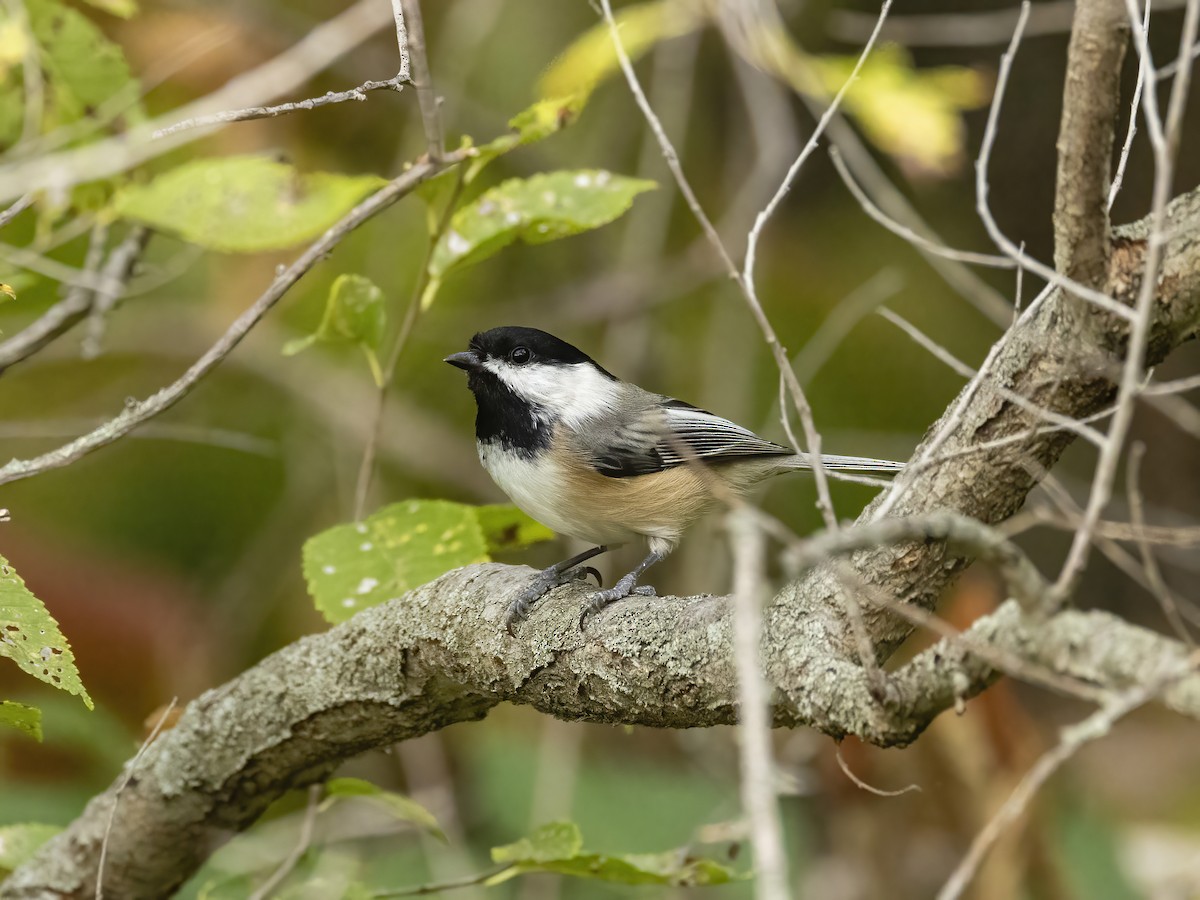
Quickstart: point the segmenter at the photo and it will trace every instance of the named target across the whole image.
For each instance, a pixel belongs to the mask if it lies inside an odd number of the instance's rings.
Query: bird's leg
[[[585,608],[580,620],[580,628],[583,629],[588,619],[613,602],[632,595],[655,596],[655,589],[648,585],[638,585],[637,580],[645,570],[665,558],[666,552],[656,550],[651,552],[630,572],[621,578],[610,588],[598,591],[591,598]]]
[[[600,584],[600,575],[593,567],[585,567],[577,571],[570,571],[584,562],[607,551],[609,547],[602,545],[585,551],[549,567],[540,572],[527,587],[508,607],[504,618],[506,628],[511,635],[516,623],[526,618],[532,605],[552,589],[580,577],[585,577],[591,571]]]

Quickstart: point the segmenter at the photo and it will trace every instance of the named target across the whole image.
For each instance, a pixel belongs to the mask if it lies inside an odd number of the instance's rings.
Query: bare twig
[[[1133,142],[1137,132],[1137,123],[1141,94],[1145,85],[1148,67],[1145,57],[1139,56],[1138,76],[1136,81],[1134,93],[1130,106],[1130,112],[1126,135],[1108,194],[1107,201],[1107,208],[1110,212],[1122,185]],[[1142,23],[1142,32],[1148,32],[1152,5],[1151,0],[1144,0],[1145,6]]]
[[[124,133],[56,153],[41,154],[0,167],[0,202],[39,190],[65,191],[75,184],[101,179],[130,169],[150,159],[209,134],[222,123],[175,132],[156,140],[153,133],[177,122],[214,114],[222,110],[250,108],[299,89],[317,72],[376,33],[387,21],[380,17],[378,0],[359,0],[352,7],[316,27],[294,45],[263,64],[236,77],[219,90],[156,119],[127,129]]]
[[[634,99],[659,143],[666,163],[687,204],[729,275],[742,293],[786,383],[805,430],[808,454],[814,459],[813,472],[823,516],[830,527],[836,527],[837,521],[829,492],[827,475],[820,461],[820,437],[812,420],[811,408],[790,364],[786,350],[780,343],[750,284],[746,280],[734,262],[712,222],[704,211],[684,172],[674,147],[649,103],[622,42],[612,11],[610,0],[601,0],[601,6],[619,62]]]
[[[1187,674],[1194,668],[1194,662],[1181,671],[1171,672],[1149,684],[1133,688],[1115,696],[1100,709],[1082,721],[1062,730],[1059,744],[1041,757],[1024,777],[1005,802],[975,838],[968,852],[937,895],[938,900],[956,900],[970,883],[987,853],[1005,831],[1024,813],[1033,797],[1047,780],[1084,745],[1108,735],[1117,721],[1154,698],[1168,683]]]
[[[394,379],[396,369],[421,314],[425,291],[430,281],[429,266],[436,246],[449,225],[463,187],[463,172],[461,168],[456,183],[436,226],[430,235],[422,263],[412,289],[407,309],[382,371],[382,381],[378,384],[368,434],[356,481],[354,508],[354,518],[359,521],[364,517],[375,464],[389,390]]]
[[[868,216],[887,229],[920,249],[937,256],[963,263],[990,267],[1020,270],[1020,266],[1009,257],[953,249],[940,242],[928,238],[918,233],[913,229],[893,219],[881,210],[855,181],[836,146],[829,149],[829,156],[843,182]]]
[[[467,151],[456,151],[446,156],[441,166],[428,161],[419,162],[357,205],[317,240],[294,262],[279,273],[265,292],[233,322],[221,338],[178,379],[145,400],[129,402],[121,413],[99,428],[63,446],[33,459],[23,460],[14,459],[0,468],[0,484],[27,478],[51,469],[67,465],[98,449],[119,439],[142,423],[167,410],[184,396],[234,349],[248,333],[303,275],[325,257],[349,233],[397,201],[446,165],[453,165],[466,158]]]
[[[106,282],[117,285],[117,289],[102,287],[93,293],[89,311],[87,332],[82,345],[83,358],[95,358],[100,352],[108,316],[126,292],[125,286],[149,240],[151,230],[142,226],[134,226],[125,239],[111,253],[102,270]]]
[[[1129,330],[1128,344],[1117,392],[1116,409],[1094,473],[1092,488],[1081,525],[1075,536],[1054,590],[1060,603],[1064,601],[1073,589],[1086,564],[1093,532],[1110,497],[1122,449],[1135,409],[1134,400],[1141,386],[1161,262],[1165,243],[1164,230],[1184,107],[1190,82],[1188,71],[1181,71],[1172,86],[1165,129],[1159,121],[1155,91],[1144,91],[1142,100],[1155,161],[1155,171],[1150,220],[1142,278],[1135,304],[1135,315]],[[1189,0],[1180,39],[1179,59],[1184,59],[1195,41],[1200,22],[1200,0]],[[1141,62],[1152,74],[1153,65],[1133,0],[1128,1]]]
[[[257,119],[276,117],[299,111],[308,111],[325,106],[351,101],[361,102],[368,100],[368,93],[381,90],[402,91],[406,83],[397,76],[386,80],[368,80],[353,88],[338,92],[330,91],[322,96],[270,106],[258,106],[222,111],[206,115],[192,117],[158,129],[150,135],[154,141],[188,130]]]
[[[435,92],[427,60],[421,10],[419,0],[393,0],[393,9],[397,10],[397,35],[399,41],[402,29],[406,29],[407,58],[412,74],[412,80],[417,93],[427,145],[429,158],[435,162],[440,161],[444,153],[442,126],[438,99]]]
[[[918,784],[912,783],[900,789],[894,790],[887,790],[878,788],[866,782],[852,771],[842,755],[840,743],[835,746],[835,757],[840,769],[855,786],[874,795],[887,798],[900,796],[910,792],[921,792],[921,788]]]
[[[765,571],[765,538],[752,516],[735,509],[728,518],[734,562],[734,656],[737,673],[742,803],[750,823],[756,870],[756,896],[765,900],[787,900],[789,896],[786,860],[775,790],[775,769],[771,745],[771,721],[769,709],[769,692],[764,678],[760,657],[762,638],[762,605],[766,598]]]
[[[402,888],[392,889],[374,892],[371,896],[376,899],[431,895],[458,889],[480,885],[506,869],[508,867],[499,867],[457,879]]]
[[[32,205],[34,198],[33,193],[28,193],[19,197],[5,209],[0,212],[0,228],[4,227],[23,211]]]
[[[904,194],[892,182],[853,128],[842,118],[831,120],[828,132],[833,143],[860,185],[878,208],[894,221],[938,245],[943,243],[936,232],[921,217]],[[1008,328],[1012,319],[1012,306],[1004,296],[965,264],[914,244],[914,248],[952,289],[988,319],[1001,328]],[[802,97],[812,109],[815,101]]]
[[[249,896],[247,900],[267,900],[292,872],[311,845],[316,820],[323,791],[323,784],[318,783],[308,786],[306,804],[296,843],[288,854],[267,880]]]
[[[95,891],[95,900],[103,900],[103,884],[108,844],[122,793],[132,780],[138,764],[149,746],[153,743],[165,724],[170,718],[178,701],[178,697],[173,697],[164,710],[150,733],[140,746],[134,757],[127,766],[118,784],[111,804],[108,811],[107,821],[101,843],[96,874]]]
[[[1097,446],[1103,446],[1105,436],[1078,419],[1063,415],[1037,405],[1025,397],[999,385],[992,386],[999,396],[1030,413],[1055,425],[1059,428],[1071,431]],[[916,342],[938,359],[963,377],[970,379],[978,376],[979,372],[956,358],[945,348],[931,339],[904,318],[887,308],[879,308],[876,313],[903,331]]]
[[[995,143],[1001,109],[1013,62],[1022,37],[1030,6],[1028,0],[1023,0],[1017,25],[1007,50],[1001,57],[993,101],[989,111],[985,132],[976,166],[976,209],[989,235],[1006,255],[1055,286],[1125,321],[1130,321],[1135,317],[1129,308],[1119,303],[1107,294],[1057,271],[1025,253],[1006,236],[995,221],[988,202],[989,189],[988,172],[991,153]],[[1107,173],[1104,186],[1107,191]]]
[[[103,255],[106,228],[97,228],[88,249],[84,271],[95,276],[95,288],[83,283],[72,287],[64,299],[55,304],[28,326],[0,343],[0,372],[36,353],[70,329],[101,302],[108,310],[125,292],[125,285],[149,238],[149,230],[137,225],[111,252],[99,271],[94,271]]]
[[[1141,465],[1145,455],[1145,444],[1136,441],[1130,448],[1126,476],[1130,518],[1147,583],[1160,606],[1166,619],[1179,638],[1190,647],[1196,647],[1190,631],[1183,619],[1177,602],[1164,579],[1153,550],[1145,534],[1145,522],[1144,503],[1139,484]]]

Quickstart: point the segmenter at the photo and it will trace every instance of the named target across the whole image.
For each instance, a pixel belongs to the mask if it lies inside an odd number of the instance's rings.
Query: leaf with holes
[[[0,556],[0,655],[13,659],[19,667],[40,680],[80,697],[90,710],[93,705],[81,681],[70,646],[44,605],[28,589],[20,577],[4,558]]]
[[[150,183],[127,189],[117,196],[116,212],[209,249],[233,252],[258,252],[283,249],[319,236],[370,193],[387,183],[376,175],[354,176],[323,172],[303,173],[286,164],[254,155],[190,161],[155,178]]]
[[[28,860],[38,849],[62,830],[60,826],[36,823],[25,823],[4,826],[0,827],[0,874],[13,871]]]
[[[11,701],[0,701],[0,726],[7,726],[18,730],[38,741],[42,741],[42,713],[38,708]]]
[[[325,785],[326,798],[321,805],[321,811],[325,811],[337,801],[352,798],[361,798],[378,805],[397,818],[417,825],[444,842],[448,840],[431,812],[419,803],[400,793],[385,790],[365,780],[351,777],[330,779]]]
[[[634,885],[690,886],[724,884],[745,877],[709,858],[695,857],[679,850],[656,854],[608,855],[584,852],[579,827],[571,822],[556,822],[542,826],[530,836],[514,843],[492,849],[493,862],[509,865],[485,882],[489,887],[519,875],[535,872],[550,872],[571,876]]]
[[[457,567],[489,560],[485,539],[473,507],[441,500],[412,500],[386,506],[360,523],[338,525],[307,540],[303,552],[303,572],[318,609],[333,623],[345,620],[358,611],[399,596]]]
[[[449,229],[434,248],[429,269],[432,280],[437,281],[450,272],[481,261],[518,239],[530,244],[547,242],[597,228],[612,221],[629,209],[638,194],[657,187],[653,181],[631,178],[600,170],[564,170],[535,175],[527,179],[510,179],[487,191],[453,215]]]

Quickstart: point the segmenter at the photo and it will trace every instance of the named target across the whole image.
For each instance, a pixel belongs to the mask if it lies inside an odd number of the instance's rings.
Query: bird
[[[592,595],[580,617],[580,627],[607,605],[632,595],[655,596],[654,587],[639,582],[645,571],[668,556],[691,524],[732,495],[742,495],[764,479],[782,473],[813,468],[811,456],[765,439],[738,424],[690,404],[622,381],[577,347],[545,331],[525,326],[500,326],[473,335],[466,351],[449,354],[443,361],[464,371],[478,410],[475,425],[478,454],[484,469],[519,509],[556,532],[594,545],[589,549],[542,570],[506,609],[504,623],[510,634],[538,600],[558,586],[599,572],[584,563],[611,549],[643,538],[649,553],[626,575]],[[822,467],[831,470],[896,474],[904,466],[901,462],[849,456],[821,455]]]

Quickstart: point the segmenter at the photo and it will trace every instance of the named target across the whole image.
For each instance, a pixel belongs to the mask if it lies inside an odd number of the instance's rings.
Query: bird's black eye
[[[530,361],[532,355],[530,350],[523,346],[517,346],[509,353],[509,358],[512,363],[518,365],[523,365]]]

